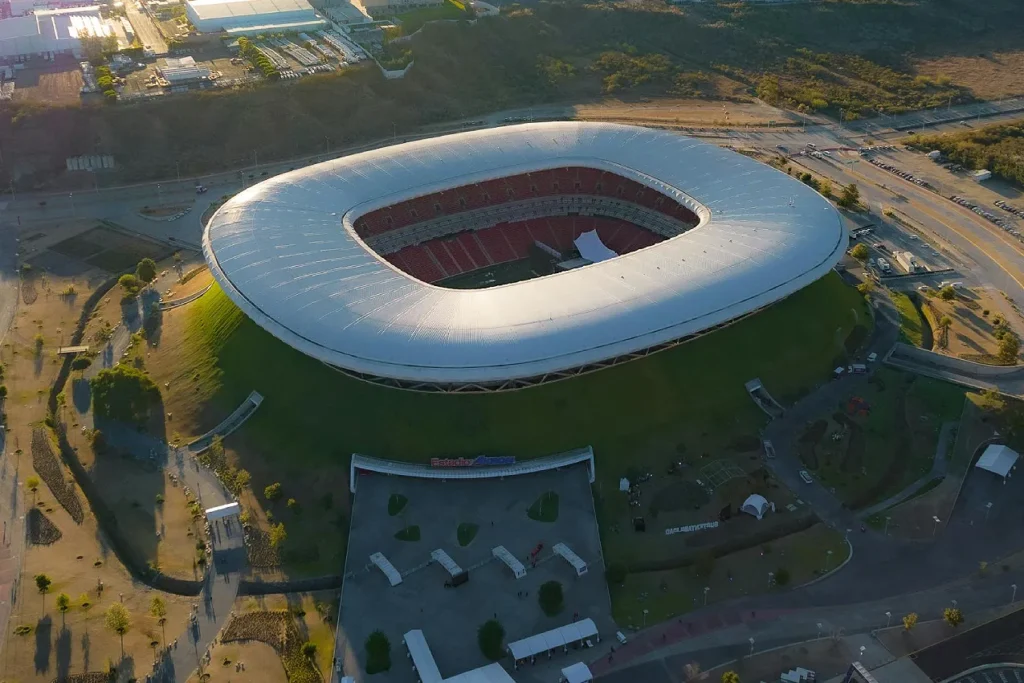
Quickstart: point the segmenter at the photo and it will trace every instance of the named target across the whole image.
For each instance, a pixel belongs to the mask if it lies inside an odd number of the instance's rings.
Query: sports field
[[[487,268],[457,275],[443,280],[437,283],[438,286],[454,289],[478,289],[499,286],[533,278],[538,275],[532,270],[531,259],[523,259],[516,261],[497,265]]]

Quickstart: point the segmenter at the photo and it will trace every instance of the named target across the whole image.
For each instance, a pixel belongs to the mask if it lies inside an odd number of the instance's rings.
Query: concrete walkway
[[[941,425],[936,452],[931,471],[896,494],[878,503],[860,511],[859,518],[865,519],[876,513],[880,512],[896,505],[912,497],[923,487],[931,481],[946,476],[948,465],[948,451],[952,442],[953,431],[959,424],[954,422],[946,422]]]

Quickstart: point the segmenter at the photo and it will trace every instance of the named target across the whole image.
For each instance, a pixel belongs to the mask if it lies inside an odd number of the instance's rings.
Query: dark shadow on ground
[[[82,636],[80,642],[83,659],[83,671],[89,671],[91,650],[91,640],[87,631]]]
[[[91,388],[88,380],[83,378],[74,378],[72,381],[72,388],[71,393],[73,406],[76,411],[81,414],[87,413],[91,405]]]
[[[35,647],[34,660],[35,672],[38,674],[44,674],[49,671],[51,650],[52,646],[52,622],[49,616],[45,616],[38,621],[35,630]]]
[[[55,650],[56,654],[56,679],[59,681],[65,680],[70,672],[72,649],[72,632],[63,625],[57,637]]]

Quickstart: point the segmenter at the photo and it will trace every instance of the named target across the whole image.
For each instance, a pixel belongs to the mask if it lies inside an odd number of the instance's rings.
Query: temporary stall
[[[578,577],[586,574],[588,570],[587,563],[574,553],[568,546],[563,543],[557,543],[552,548],[553,552],[567,561],[574,569]]]
[[[1000,476],[1006,478],[1015,465],[1020,455],[1005,445],[992,444],[987,447],[975,467],[991,472]]]
[[[370,556],[371,563],[379,568],[386,577],[392,587],[396,586],[402,583],[402,578],[400,574],[382,553],[378,552]]]
[[[563,683],[588,683],[594,680],[593,676],[587,665],[581,662],[577,662],[561,670]]]
[[[597,628],[592,619],[587,618],[549,631],[522,639],[508,644],[507,649],[517,663],[534,657],[539,654],[550,653],[559,648],[567,653],[569,645],[582,644],[588,644],[589,639],[593,638],[599,641]]]
[[[752,494],[746,500],[741,507],[741,511],[749,514],[761,520],[766,512],[772,508],[772,504],[759,494]]]

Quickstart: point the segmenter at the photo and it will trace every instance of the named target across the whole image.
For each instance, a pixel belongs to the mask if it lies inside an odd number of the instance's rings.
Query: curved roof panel
[[[847,240],[838,212],[819,194],[783,173],[731,151],[669,132],[602,123],[550,122],[466,132],[369,151],[286,173],[251,187],[232,198],[211,218],[204,235],[204,252],[216,280],[247,315],[284,342],[319,360],[357,373],[405,381],[444,384],[483,384],[553,373],[603,361],[692,335],[772,303],[819,279],[839,260]],[[649,184],[697,210],[702,224],[688,232],[645,249],[571,271],[488,289],[453,290],[422,283],[380,259],[352,230],[352,221],[372,209],[480,180],[564,165],[581,165],[611,170]]]

